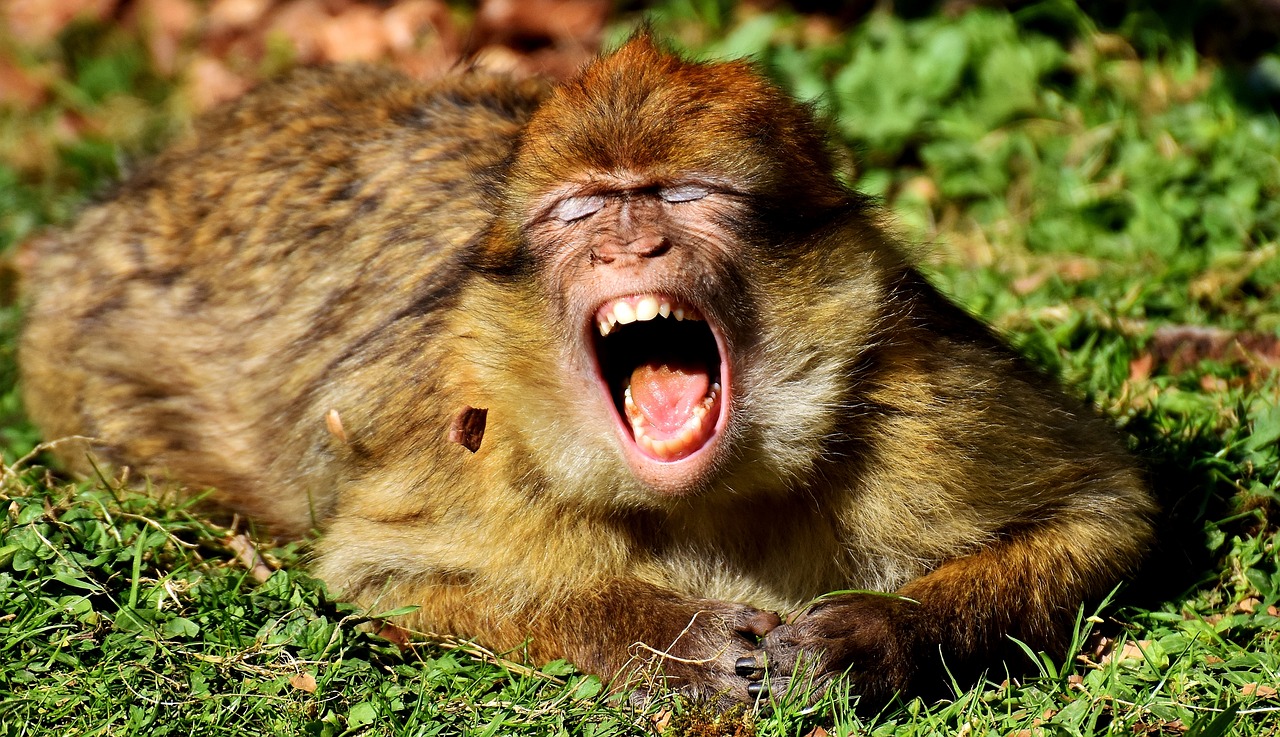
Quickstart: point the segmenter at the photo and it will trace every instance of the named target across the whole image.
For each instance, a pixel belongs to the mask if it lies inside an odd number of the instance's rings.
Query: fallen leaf
[[[448,6],[439,0],[407,0],[393,5],[384,12],[381,17],[385,39],[388,46],[394,53],[405,53],[413,50],[424,36],[433,35],[442,42],[455,42],[457,33],[453,29]]]
[[[133,15],[143,30],[146,45],[156,69],[166,76],[174,75],[179,69],[179,55],[183,42],[195,27],[199,19],[200,9],[190,0],[140,0],[132,7]]]
[[[1131,381],[1141,381],[1149,379],[1155,363],[1155,358],[1153,354],[1149,353],[1142,353],[1138,357],[1131,360],[1129,368],[1129,377]]]
[[[828,731],[820,726],[816,726],[809,732],[804,737],[828,737]]]
[[[504,43],[518,40],[527,43],[538,39],[563,43],[567,42],[592,47],[597,43],[608,15],[610,4],[607,0],[485,0],[481,4],[476,21],[477,33],[488,42],[498,41]]]
[[[226,539],[226,546],[235,553],[237,561],[250,572],[251,577],[259,583],[263,583],[272,575],[273,571],[259,554],[255,545],[245,533],[237,533]]]
[[[272,6],[271,0],[214,0],[208,11],[207,22],[210,33],[216,34],[251,28],[260,24]]]
[[[1256,611],[1257,606],[1261,603],[1261,600],[1256,597],[1248,597],[1236,603],[1233,608],[1234,610],[1252,614]]]
[[[1143,650],[1152,644],[1150,640],[1144,640],[1134,641],[1130,640],[1125,642],[1121,648],[1117,651],[1113,650],[1105,654],[1100,661],[1103,665],[1111,662],[1140,661],[1144,660]]]
[[[413,641],[413,636],[409,631],[397,625],[383,621],[379,621],[375,623],[377,627],[376,634],[394,644],[402,650],[409,648]]]
[[[1203,360],[1210,360],[1249,365],[1259,364],[1270,369],[1280,368],[1280,339],[1272,335],[1202,326],[1163,326],[1154,331],[1148,349],[1159,363],[1168,365],[1170,373],[1179,373]]]
[[[317,688],[317,683],[313,675],[307,672],[304,672],[293,675],[290,679],[290,683],[295,689],[309,693],[314,693]]]
[[[203,55],[192,62],[189,73],[193,104],[197,110],[205,110],[218,104],[235,98],[244,93],[250,86],[250,82],[231,71],[222,61],[213,57]]]
[[[1278,695],[1277,689],[1271,686],[1254,683],[1248,683],[1241,686],[1241,694],[1248,696],[1255,696],[1258,698],[1272,698]]]
[[[656,732],[660,733],[664,732],[671,722],[672,717],[672,713],[670,709],[663,709],[651,717],[654,728]]]
[[[317,40],[321,62],[372,62],[384,56],[390,48],[379,9],[366,5],[354,5],[330,18],[321,26]]]
[[[11,35],[29,45],[37,45],[49,42],[71,22],[82,19],[99,21],[109,17],[119,4],[116,0],[6,0],[0,4],[0,25],[5,26]]]

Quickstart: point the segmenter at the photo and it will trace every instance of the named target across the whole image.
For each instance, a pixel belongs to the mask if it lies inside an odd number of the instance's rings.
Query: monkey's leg
[[[1144,536],[1109,533],[1097,520],[1052,523],[988,545],[975,554],[945,562],[930,573],[904,586],[898,593],[907,599],[873,594],[846,594],[825,599],[769,632],[760,649],[739,663],[739,673],[756,680],[748,691],[754,695],[764,691],[780,696],[791,688],[819,693],[844,673],[862,704],[874,708],[898,694],[941,695],[953,675],[962,683],[976,678],[985,667],[997,667],[1001,659],[1016,663],[1026,658],[1012,638],[1059,657],[1065,654],[1078,606],[1087,599],[1101,596],[1140,558]]]
[[[588,591],[512,608],[513,596],[465,583],[391,585],[376,593],[378,600],[420,604],[421,609],[395,622],[416,630],[467,637],[498,651],[517,649],[526,641],[529,656],[538,663],[563,657],[585,671],[614,681],[619,688],[646,684],[655,674],[690,697],[716,700],[722,703],[749,701],[748,679],[735,673],[735,663],[759,646],[759,640],[781,622],[777,614],[738,604],[684,597],[656,586],[632,580],[618,580]],[[365,600],[369,592],[356,592],[356,599]]]

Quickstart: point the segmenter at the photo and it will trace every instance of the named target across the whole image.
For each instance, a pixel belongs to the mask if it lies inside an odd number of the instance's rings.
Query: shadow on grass
[[[1159,414],[1141,414],[1131,420],[1125,429],[1138,440],[1137,453],[1145,460],[1150,483],[1161,509],[1156,521],[1157,541],[1146,562],[1122,595],[1119,603],[1151,610],[1186,599],[1195,589],[1215,583],[1219,579],[1222,552],[1210,540],[1210,530],[1224,524],[1226,532],[1257,533],[1257,518],[1234,518],[1239,505],[1236,488],[1221,473],[1230,463],[1221,459],[1221,452],[1225,447],[1222,438],[1206,429],[1182,432],[1174,436],[1161,428]]]

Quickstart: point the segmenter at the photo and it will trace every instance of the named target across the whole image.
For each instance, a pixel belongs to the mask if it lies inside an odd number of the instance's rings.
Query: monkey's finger
[[[736,625],[734,629],[739,633],[752,635],[757,638],[763,637],[781,624],[783,619],[775,612],[769,611],[757,611]]]
[[[755,680],[763,677],[767,664],[767,655],[763,652],[759,652],[751,655],[744,656],[735,661],[735,672],[738,676]]]

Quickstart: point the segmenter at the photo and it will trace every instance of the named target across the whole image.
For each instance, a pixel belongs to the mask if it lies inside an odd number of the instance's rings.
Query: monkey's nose
[[[646,235],[635,239],[626,244],[624,248],[625,252],[644,258],[651,258],[660,256],[670,250],[670,243],[665,236],[657,235]]]

